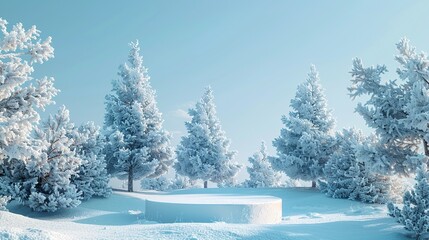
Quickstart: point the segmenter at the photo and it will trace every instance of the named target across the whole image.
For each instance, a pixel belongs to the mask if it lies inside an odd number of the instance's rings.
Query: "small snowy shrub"
[[[235,176],[234,178],[230,178],[223,181],[217,183],[217,187],[220,188],[229,188],[240,187],[240,184],[238,184],[236,178],[235,180]]]
[[[262,142],[259,152],[255,153],[253,156],[249,157],[249,161],[252,165],[246,168],[249,174],[249,179],[243,183],[243,187],[256,188],[273,187],[277,187],[281,186],[281,177],[280,173],[273,170],[271,164],[268,159],[266,151],[266,146],[264,142]]]
[[[320,182],[320,188],[327,196],[335,198],[342,198],[360,201],[370,203],[385,203],[390,200],[392,196],[391,186],[392,182],[389,177],[373,172],[366,162],[358,161],[356,157],[356,148],[365,141],[362,133],[353,129],[348,130],[344,129],[341,133],[337,133],[336,138],[337,145],[336,150],[331,156],[324,168],[325,178],[325,182]]]
[[[417,240],[423,239],[427,239],[429,236],[429,175],[427,171],[427,168],[424,164],[417,172],[416,178],[415,178],[417,182],[412,190],[405,193],[403,197],[403,203],[402,210],[390,203],[388,204],[389,214],[390,216],[395,218],[397,222],[403,225],[405,229],[412,232]]]
[[[0,211],[7,211],[6,206],[8,202],[9,202],[11,198],[8,196],[0,196]]]
[[[169,188],[171,190],[185,189],[192,188],[196,188],[197,186],[197,182],[198,181],[189,179],[189,177],[176,174],[174,179],[171,182],[171,184]]]
[[[157,178],[146,178],[141,181],[141,187],[142,189],[153,190],[164,191],[177,190],[182,189],[195,188],[197,183],[196,180],[191,180],[187,177],[176,174],[174,179],[170,179],[164,176],[161,176]]]
[[[40,151],[35,152],[29,162],[25,165],[25,169],[23,177],[14,183],[14,189],[18,189],[17,194],[18,200],[35,211],[42,211],[53,212],[59,209],[77,207],[80,203],[81,193],[71,181],[72,177],[76,175],[81,162],[80,158],[76,156],[75,152],[71,150],[71,146],[74,140],[66,135],[73,129],[73,124],[70,122],[68,110],[62,107],[56,115],[52,116],[35,131],[34,143]]]
[[[153,178],[144,178],[141,182],[141,188],[144,189],[150,190],[165,191],[170,190],[170,189],[172,182],[172,181],[164,176],[159,176],[161,177]]]

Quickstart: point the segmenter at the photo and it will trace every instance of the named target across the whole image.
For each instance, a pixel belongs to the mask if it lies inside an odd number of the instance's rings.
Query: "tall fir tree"
[[[382,77],[387,71],[386,66],[382,65],[367,67],[363,66],[362,60],[358,59],[353,60],[352,79],[352,85],[349,89],[352,98],[367,94],[370,98],[363,104],[358,104],[356,111],[362,115],[368,126],[374,128],[379,138],[378,142],[371,146],[363,146],[357,155],[365,157],[375,171],[392,174],[410,174],[420,165],[422,161],[426,161],[426,157],[419,153],[419,145],[423,147],[425,155],[429,155],[428,143],[429,137],[429,113],[427,107],[429,103],[428,91],[429,87],[429,61],[425,53],[419,53],[410,45],[408,40],[404,38],[396,45],[399,53],[395,58],[400,65],[397,69],[399,80],[383,81]]]
[[[268,155],[267,155],[265,142],[262,142],[261,146],[259,151],[249,158],[249,162],[252,166],[247,167],[247,171],[249,174],[249,179],[244,182],[242,186],[253,188],[260,188],[277,187],[281,186],[281,176],[279,172],[274,171],[268,159]]]
[[[178,174],[186,176],[193,180],[200,179],[204,180],[204,187],[207,188],[208,181],[220,183],[231,181],[238,172],[241,167],[238,163],[234,162],[235,151],[230,151],[230,141],[226,138],[225,133],[221,128],[220,122],[217,117],[213,94],[209,86],[200,100],[196,105],[195,108],[189,109],[188,113],[192,117],[191,121],[185,123],[187,129],[188,135],[183,137],[176,151],[177,157],[175,168]]]
[[[316,187],[316,181],[323,176],[323,168],[333,150],[333,140],[331,134],[334,125],[334,121],[327,107],[327,102],[321,86],[319,82],[319,75],[314,65],[312,65],[306,81],[302,84],[298,86],[295,98],[291,100],[291,110],[288,117],[283,116],[282,121],[286,128],[281,129],[280,136],[273,141],[273,145],[277,150],[277,157],[270,158],[273,168],[284,172],[293,179],[299,179],[307,181],[312,181],[312,186]]]
[[[140,48],[138,42],[130,44],[131,48],[128,59],[128,63],[123,64],[120,68],[119,75],[119,79],[113,81],[113,86],[112,93],[106,96],[106,112],[104,126],[104,130],[106,138],[106,144],[104,149],[104,153],[106,157],[108,171],[121,179],[128,179],[128,191],[133,192],[133,180],[137,180],[144,177],[149,178],[157,177],[165,173],[172,164],[173,151],[170,145],[170,135],[162,127],[163,122],[161,114],[156,105],[155,92],[151,87],[147,70],[143,65],[143,58],[139,55]]]
[[[110,179],[106,168],[105,157],[102,153],[104,143],[102,135],[100,134],[99,127],[92,122],[88,122],[75,129],[69,134],[71,138],[73,138],[74,142],[71,147],[71,150],[75,152],[82,160],[82,162],[78,170],[78,174],[72,178],[72,181],[82,193],[82,200],[88,200],[93,196],[104,197],[108,197],[112,191],[108,184]]]
[[[51,44],[51,38],[49,37],[42,41],[39,30],[34,26],[29,29],[25,29],[21,23],[14,25],[10,31],[7,27],[8,22],[0,17],[0,128],[0,194],[8,194],[9,190],[8,185],[13,177],[8,173],[22,174],[25,169],[25,165],[31,158],[34,151],[39,151],[32,146],[31,133],[40,119],[37,109],[42,109],[53,102],[52,98],[57,94],[58,90],[53,87],[53,78],[44,77],[38,81],[32,77],[36,63],[42,63],[54,57],[54,50]]]

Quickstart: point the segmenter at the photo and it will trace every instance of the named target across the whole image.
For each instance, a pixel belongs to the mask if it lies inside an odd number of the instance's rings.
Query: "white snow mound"
[[[210,194],[184,194],[182,195],[176,195],[166,196],[161,199],[156,199],[146,200],[146,219],[162,223],[187,222],[215,222],[238,223],[265,224],[273,224],[280,223],[282,219],[282,199],[271,196],[253,196]]]

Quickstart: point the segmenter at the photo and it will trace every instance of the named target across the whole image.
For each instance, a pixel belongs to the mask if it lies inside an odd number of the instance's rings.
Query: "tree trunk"
[[[312,183],[312,188],[316,188],[316,181],[313,180]]]
[[[128,178],[128,192],[133,192],[133,168],[131,167],[129,167]]]
[[[424,150],[425,155],[428,156],[429,156],[428,142],[425,140],[423,140]]]
[[[204,181],[204,188],[208,188],[208,181]]]

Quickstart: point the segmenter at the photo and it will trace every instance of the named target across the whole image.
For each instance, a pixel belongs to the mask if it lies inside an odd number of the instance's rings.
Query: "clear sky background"
[[[48,108],[46,113],[54,113],[59,106],[64,104],[70,111],[72,120],[78,124],[91,120],[102,126],[104,114],[104,97],[111,89],[111,81],[117,77],[118,66],[126,61],[129,49],[128,42],[138,39],[141,44],[144,65],[148,68],[152,86],[156,89],[158,106],[163,114],[165,128],[173,134],[173,144],[177,145],[181,136],[186,133],[184,123],[187,119],[186,112],[202,95],[205,87],[210,85],[214,91],[218,114],[224,130],[232,141],[232,148],[238,151],[237,160],[245,164],[249,156],[259,148],[261,139],[266,141],[271,155],[276,154],[270,142],[278,135],[282,127],[281,116],[289,112],[289,103],[295,94],[296,87],[306,79],[310,64],[316,64],[330,106],[337,121],[336,128],[355,127],[370,133],[361,117],[353,112],[358,100],[352,101],[348,96],[347,88],[350,84],[350,72],[353,57],[361,57],[366,65],[387,64],[389,71],[388,78],[396,78],[395,70],[398,65],[394,62],[395,44],[406,35],[418,50],[429,52],[429,30],[427,23],[428,1],[268,1],[191,0],[175,1],[38,1],[2,0],[0,16],[12,24],[22,22],[26,28],[36,24],[43,37],[52,36],[56,57],[42,65],[36,65],[34,77],[51,76],[56,79],[55,86],[62,91],[55,99],[57,104]],[[244,168],[239,178],[246,176]]]

